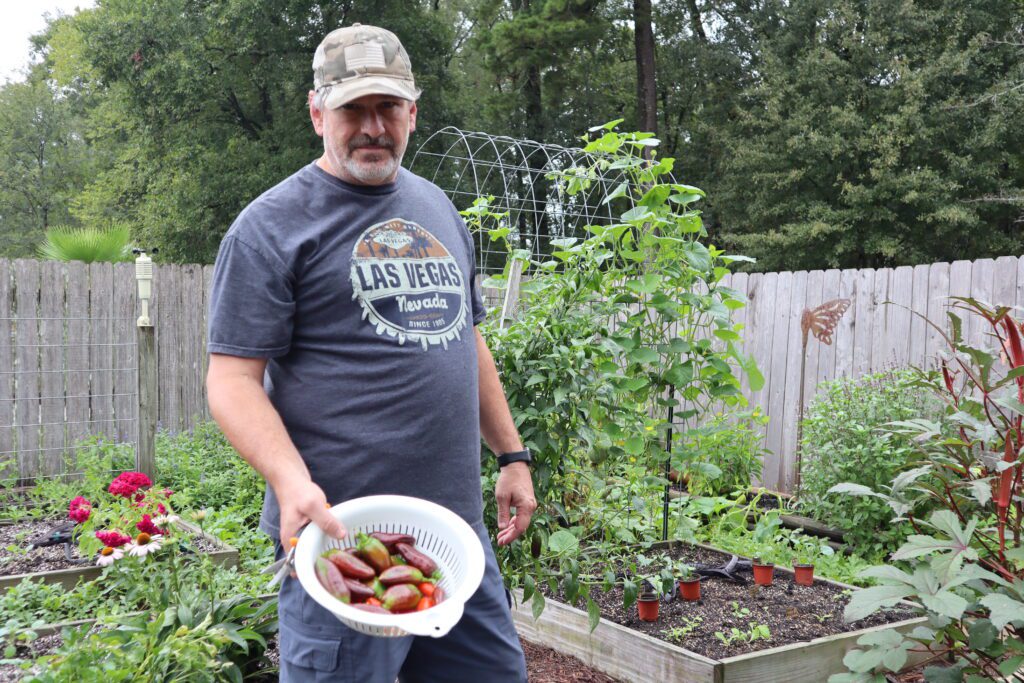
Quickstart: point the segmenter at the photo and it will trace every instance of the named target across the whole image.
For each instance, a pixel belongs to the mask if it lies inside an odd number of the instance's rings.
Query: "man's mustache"
[[[351,152],[363,147],[375,146],[376,147],[381,147],[393,152],[395,147],[395,142],[389,135],[385,134],[375,137],[373,137],[363,134],[352,139],[349,144],[349,151]]]

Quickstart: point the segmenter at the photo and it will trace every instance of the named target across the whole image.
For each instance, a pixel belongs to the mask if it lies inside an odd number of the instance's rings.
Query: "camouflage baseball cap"
[[[408,55],[396,36],[388,30],[368,25],[354,24],[333,31],[326,36],[317,48],[313,58],[314,90],[324,94],[324,107],[334,109],[362,96],[373,94],[391,95],[415,102],[421,92],[416,88]]]

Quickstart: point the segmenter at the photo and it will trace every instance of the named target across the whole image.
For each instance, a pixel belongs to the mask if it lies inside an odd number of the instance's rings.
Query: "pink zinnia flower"
[[[107,547],[114,548],[118,548],[130,542],[133,539],[129,536],[116,531],[110,530],[112,531],[96,531],[95,536]]]
[[[136,528],[141,532],[145,534],[154,535],[163,534],[162,530],[157,527],[152,520],[150,514],[144,514],[141,521],[136,524]]]
[[[116,477],[111,483],[108,488],[108,492],[118,496],[129,498],[136,494],[138,489],[152,486],[152,482],[146,474],[138,472],[123,472]]]
[[[158,503],[157,508],[158,513],[161,515],[166,515],[167,513],[167,509],[163,503]]]
[[[88,500],[81,496],[77,496],[69,503],[69,518],[79,524],[83,523],[91,516],[91,504]]]

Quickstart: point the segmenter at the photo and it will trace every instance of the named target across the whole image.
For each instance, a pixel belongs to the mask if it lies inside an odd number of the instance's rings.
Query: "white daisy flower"
[[[144,557],[150,553],[160,549],[162,540],[162,535],[155,535],[151,536],[144,532],[138,535],[135,540],[127,546],[127,553],[132,556],[139,557]]]
[[[177,523],[180,519],[179,515],[169,514],[167,515],[160,515],[152,519],[155,525],[162,526]]]
[[[110,566],[115,561],[124,557],[124,551],[119,548],[105,547],[100,551],[96,564],[102,567]]]

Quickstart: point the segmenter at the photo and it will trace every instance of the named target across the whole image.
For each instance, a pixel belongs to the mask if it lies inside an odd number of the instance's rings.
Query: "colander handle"
[[[413,623],[402,625],[402,629],[413,635],[420,636],[430,636],[436,638],[444,637],[460,620],[464,611],[464,604],[452,602],[447,609],[441,610],[435,608],[426,610],[416,616],[420,617]]]

